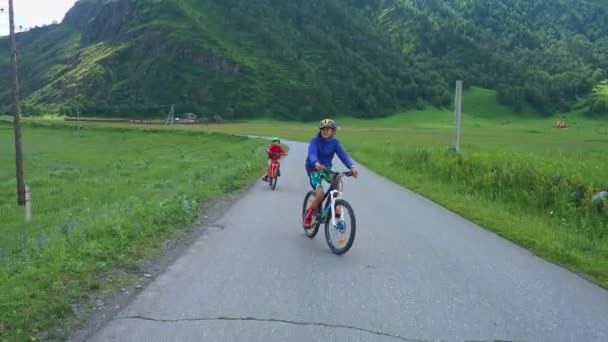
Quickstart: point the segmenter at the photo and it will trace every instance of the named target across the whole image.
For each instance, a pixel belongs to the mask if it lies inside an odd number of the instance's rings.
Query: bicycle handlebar
[[[341,172],[330,170],[325,170],[331,174],[337,175],[340,176],[344,176],[349,177],[353,176],[353,172],[351,171]]]
[[[287,153],[281,153],[269,151],[266,151],[266,153],[277,155],[287,155]]]

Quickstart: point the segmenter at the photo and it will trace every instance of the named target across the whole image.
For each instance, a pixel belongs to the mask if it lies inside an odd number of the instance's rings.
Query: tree
[[[595,99],[591,102],[590,107],[590,113],[594,115],[603,115],[608,114],[608,105],[604,99]]]

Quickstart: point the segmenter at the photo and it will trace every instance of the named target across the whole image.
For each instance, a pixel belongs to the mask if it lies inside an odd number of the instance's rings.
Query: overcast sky
[[[15,26],[21,25],[25,28],[32,27],[37,25],[50,24],[55,20],[60,23],[66,12],[72,7],[76,0],[13,0],[15,15]],[[0,0],[0,8],[4,8],[4,12],[0,12],[0,36],[8,35],[9,30],[8,7],[8,0]]]

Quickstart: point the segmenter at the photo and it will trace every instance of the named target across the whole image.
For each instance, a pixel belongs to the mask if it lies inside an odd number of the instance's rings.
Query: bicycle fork
[[[341,192],[337,190],[332,190],[330,193],[330,197],[331,221],[330,221],[333,227],[337,227],[336,216],[336,211],[335,204],[336,200],[341,199]],[[343,210],[341,210],[339,220],[342,221],[344,220],[344,214]]]

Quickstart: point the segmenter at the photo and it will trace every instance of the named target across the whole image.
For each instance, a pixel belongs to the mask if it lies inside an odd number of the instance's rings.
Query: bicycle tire
[[[275,176],[270,179],[270,184],[269,184],[272,190],[274,190],[275,189],[277,184],[278,178]]]
[[[276,174],[276,167],[274,163],[272,163],[269,168],[268,183],[269,186],[273,191],[276,187],[276,183],[277,179]]]
[[[356,233],[356,219],[351,205],[346,201],[342,199],[337,199],[335,203],[336,206],[340,206],[342,210],[347,210],[350,217],[351,218],[350,227],[349,227],[351,232],[346,243],[344,247],[338,248],[334,246],[331,240],[330,235],[331,223],[331,219],[325,223],[325,235],[328,246],[332,253],[340,255],[346,253],[352,246],[354,242]]]

